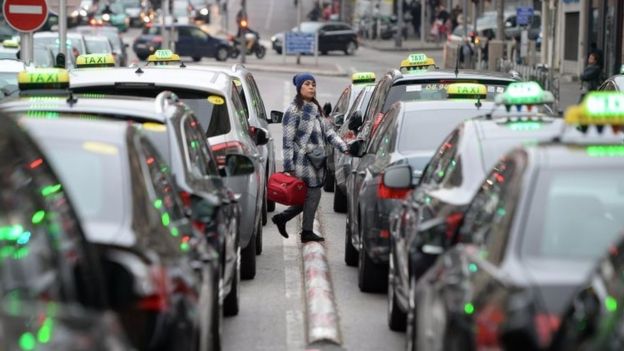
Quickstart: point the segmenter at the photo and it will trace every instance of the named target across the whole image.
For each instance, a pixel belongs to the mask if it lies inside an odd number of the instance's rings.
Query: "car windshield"
[[[125,181],[123,175],[122,158],[122,147],[109,143],[100,143],[96,141],[86,142],[79,140],[70,140],[58,138],[41,138],[47,154],[50,158],[63,183],[67,185],[68,191],[81,218],[92,223],[120,223],[124,216],[124,197],[121,190]]]
[[[52,55],[50,49],[44,46],[40,46],[36,45],[38,46],[34,46],[34,58],[33,58],[35,66],[40,67],[51,67],[53,66]]]
[[[418,110],[406,112],[400,129],[398,148],[399,152],[435,150],[439,145],[441,140],[452,131],[455,126],[464,120],[483,113],[474,108],[472,109],[464,109],[444,110],[442,117],[440,110]]]
[[[88,54],[106,54],[111,53],[111,48],[108,43],[107,41],[101,40],[87,40],[86,42]]]
[[[34,42],[34,46],[58,46],[59,42],[58,37],[52,36],[47,37],[35,37]],[[74,37],[69,37],[68,35],[67,42],[67,48],[69,49],[74,48],[78,50],[79,54],[83,54],[82,49],[82,43],[80,38]]]
[[[400,101],[434,100],[446,100],[448,96],[446,92],[448,84],[455,83],[454,81],[448,81],[431,82],[411,84],[402,84],[393,86],[385,100],[382,112],[386,112],[395,102]],[[510,83],[501,81],[496,83],[486,84],[488,92],[485,100],[493,101],[496,94],[503,92],[505,87]]]
[[[621,235],[624,228],[624,216],[621,215],[624,208],[624,180],[621,176],[621,169],[600,168],[572,169],[568,168],[542,171],[533,195],[528,223],[524,229],[525,236],[522,247],[523,254],[530,257],[564,259],[587,259],[592,260],[601,256],[615,239]]]

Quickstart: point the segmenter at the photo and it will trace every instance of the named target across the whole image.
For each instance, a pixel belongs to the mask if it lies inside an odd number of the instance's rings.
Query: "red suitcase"
[[[303,181],[296,177],[281,172],[270,175],[267,187],[268,191],[267,198],[271,201],[290,206],[304,205],[304,203],[307,192],[307,186]]]

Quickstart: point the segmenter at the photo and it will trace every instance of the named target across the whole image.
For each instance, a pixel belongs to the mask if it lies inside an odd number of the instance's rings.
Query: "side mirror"
[[[360,111],[355,111],[352,115],[348,125],[349,130],[354,131],[352,132],[357,132],[363,123],[363,120],[362,115]]]
[[[344,114],[339,114],[335,116],[334,117],[334,122],[333,122],[336,127],[340,127],[344,124],[344,120],[345,118]]]
[[[281,123],[283,118],[284,113],[280,111],[276,111],[274,110],[270,112],[270,118],[269,122],[272,123]]]
[[[248,175],[254,173],[255,167],[253,161],[248,157],[244,155],[240,154],[227,154],[225,161],[225,170],[226,176],[235,176]]]
[[[412,170],[410,165],[395,165],[388,168],[384,170],[383,177],[382,181],[383,181],[384,186],[394,189],[404,189],[412,187]]]
[[[365,141],[363,140],[356,140],[354,141],[353,141],[348,144],[348,148],[349,152],[352,157],[360,157],[364,156],[365,152]]]
[[[323,105],[323,114],[324,112],[325,116],[329,116],[330,115],[332,110],[332,106],[331,103],[327,102]]]
[[[250,134],[252,137],[256,145],[264,145],[268,143],[268,131],[262,128],[258,127],[250,127]]]

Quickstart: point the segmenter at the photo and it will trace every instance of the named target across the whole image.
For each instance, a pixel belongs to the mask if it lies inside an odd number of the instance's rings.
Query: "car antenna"
[[[182,68],[186,68],[187,67],[184,63],[183,61],[179,61],[181,62],[179,67]]]
[[[69,94],[69,95],[66,101],[69,105],[71,107],[78,101],[74,96],[72,91],[70,89]]]
[[[476,109],[480,109],[482,106],[481,100],[481,96],[479,95],[477,95],[477,100],[475,104],[475,106],[478,108]]]
[[[145,72],[140,68],[142,67],[138,67],[136,71],[134,72],[137,74],[141,74]]]

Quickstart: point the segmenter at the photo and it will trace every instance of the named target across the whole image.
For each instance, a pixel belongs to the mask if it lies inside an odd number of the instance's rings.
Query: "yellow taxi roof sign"
[[[18,73],[18,86],[20,90],[39,89],[64,89],[69,87],[69,75],[67,70],[58,68],[47,68],[43,69],[34,69],[22,71]]]
[[[352,82],[353,84],[374,83],[376,79],[376,76],[374,72],[357,72],[352,74]]]
[[[2,46],[5,48],[19,48],[19,46],[18,42],[14,40],[7,39],[2,42]]]
[[[416,54],[411,54],[405,59],[401,61],[400,66],[400,72],[405,73],[411,71],[415,71],[426,70],[432,68],[436,68],[436,64],[434,59],[428,57],[424,54],[420,53],[414,53]]]
[[[448,98],[478,99],[483,99],[487,97],[487,88],[485,85],[476,83],[454,83],[447,86],[447,94]]]
[[[155,50],[154,54],[150,55],[149,56],[147,61],[150,62],[158,63],[169,62],[177,62],[181,61],[179,55],[178,55],[174,53],[170,50],[165,49]]]
[[[564,119],[567,124],[582,125],[611,125],[624,126],[624,93],[620,92],[590,92],[584,98],[580,105],[573,106],[567,109]]]
[[[84,68],[107,67],[111,67],[115,66],[115,60],[112,54],[86,54],[82,55],[79,55],[76,60],[76,68]]]

